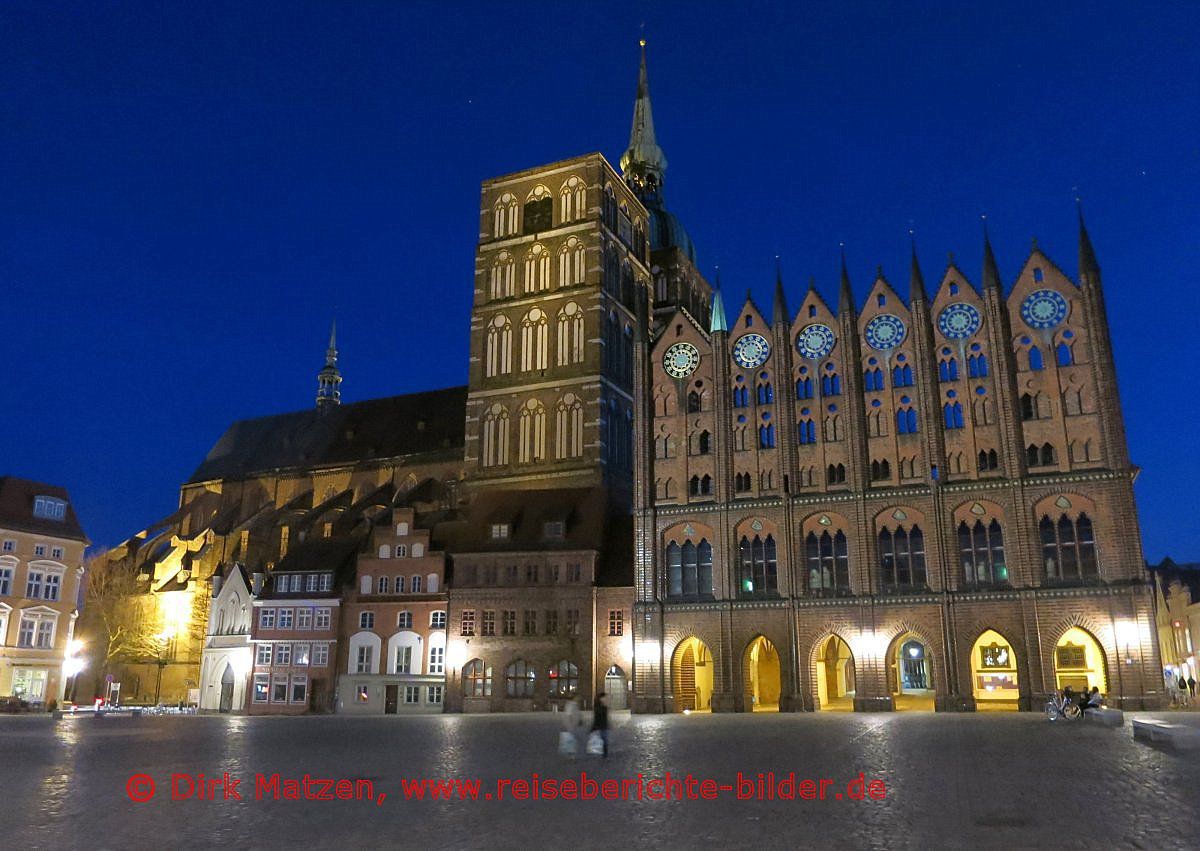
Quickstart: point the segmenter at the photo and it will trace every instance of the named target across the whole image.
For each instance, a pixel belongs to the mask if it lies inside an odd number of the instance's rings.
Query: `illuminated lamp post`
[[[63,673],[70,681],[70,686],[67,692],[69,701],[74,704],[78,673],[82,671],[86,664],[84,659],[79,656],[83,648],[83,643],[75,638],[68,643],[66,656],[63,666]]]
[[[159,642],[159,652],[156,660],[157,670],[155,694],[155,706],[160,705],[161,687],[164,668],[169,664],[169,655],[167,651],[170,647],[175,634],[174,629],[168,628],[156,636]]]

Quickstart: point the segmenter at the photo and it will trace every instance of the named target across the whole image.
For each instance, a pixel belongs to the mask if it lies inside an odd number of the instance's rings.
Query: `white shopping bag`
[[[604,751],[604,743],[600,731],[592,731],[589,736],[587,742],[587,753],[590,755],[603,755]]]
[[[565,756],[575,756],[577,751],[577,740],[573,733],[565,731],[560,732],[558,750],[560,755]]]

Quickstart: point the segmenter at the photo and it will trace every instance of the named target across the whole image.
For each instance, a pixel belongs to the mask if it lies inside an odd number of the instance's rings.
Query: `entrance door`
[[[623,670],[617,666],[612,666],[607,672],[604,683],[604,689],[609,708],[615,710],[622,710],[627,708],[628,704],[626,680]]]
[[[385,688],[385,705],[384,710],[385,714],[396,714],[398,706],[399,685],[387,685]]]
[[[779,655],[772,643],[763,636],[759,636],[748,645],[744,655],[745,709],[753,712],[770,711],[778,711],[781,688],[781,668]]]
[[[221,684],[221,693],[219,707],[219,712],[230,712],[232,709],[234,685],[234,677],[231,665],[228,662],[222,675]]]

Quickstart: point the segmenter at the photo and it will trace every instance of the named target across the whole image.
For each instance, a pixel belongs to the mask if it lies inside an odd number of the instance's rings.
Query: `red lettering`
[[[823,778],[820,781],[820,799],[825,801],[826,795],[826,789],[834,784],[833,779]]]
[[[620,786],[619,781],[612,779],[601,782],[601,795],[604,800],[620,800]]]
[[[575,780],[569,779],[563,781],[560,790],[562,799],[576,800],[578,797],[578,785]]]
[[[718,796],[717,783],[711,779],[704,779],[700,785],[700,794],[703,799],[708,800],[715,800]]]
[[[748,800],[753,798],[756,790],[754,780],[747,778],[739,771],[737,774],[737,785],[736,798],[739,800]]]
[[[858,778],[850,780],[847,786],[847,797],[853,800],[863,800],[865,796],[865,782],[863,772],[859,772]]]
[[[886,797],[886,788],[883,780],[873,779],[867,785],[867,792],[870,797],[875,800],[884,800]]]
[[[529,785],[527,781],[521,780],[515,780],[512,784],[513,797],[518,800],[527,800],[529,797]]]

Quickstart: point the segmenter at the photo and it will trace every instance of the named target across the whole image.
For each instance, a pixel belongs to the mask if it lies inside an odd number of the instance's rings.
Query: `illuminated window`
[[[551,666],[548,672],[548,677],[550,685],[550,696],[563,698],[573,696],[578,692],[579,678],[579,672],[576,664],[567,660],[563,660]]]
[[[462,680],[465,697],[489,697],[492,693],[492,668],[484,663],[481,659],[476,658],[469,661],[462,670]]]
[[[505,668],[506,693],[509,698],[530,698],[534,696],[536,681],[536,670],[532,665],[524,660],[516,660]]]

